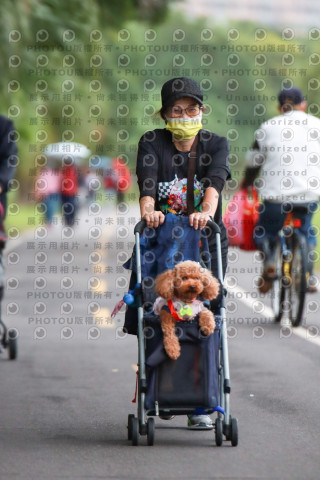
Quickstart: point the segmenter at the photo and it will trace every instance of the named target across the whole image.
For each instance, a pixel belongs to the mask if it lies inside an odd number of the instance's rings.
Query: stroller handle
[[[211,229],[212,233],[219,234],[221,234],[221,230],[218,224],[213,221],[214,220],[209,220],[206,225],[208,227]]]
[[[140,220],[135,226],[134,230],[134,234],[139,233],[140,237],[147,225],[147,223],[145,219]],[[214,222],[213,220],[209,220],[206,225],[206,226],[210,228],[211,232],[214,234],[221,234],[221,231],[219,225]]]
[[[134,234],[139,233],[140,237],[142,235],[143,231],[147,225],[147,223],[145,219],[140,220],[135,226],[134,230]]]

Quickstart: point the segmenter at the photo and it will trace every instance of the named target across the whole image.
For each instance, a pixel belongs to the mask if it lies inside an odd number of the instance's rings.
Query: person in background
[[[131,188],[132,184],[132,180],[130,170],[123,159],[121,157],[117,157],[110,160],[110,165],[104,171],[104,186],[106,190],[115,191],[117,196],[117,204],[123,202],[125,197],[125,193]]]
[[[78,208],[78,200],[79,178],[79,172],[77,166],[73,163],[62,166],[61,171],[61,197],[62,213],[64,221],[67,226],[74,226],[75,218]]]
[[[93,202],[95,201],[95,189],[91,187],[94,185],[94,181],[98,178],[97,177],[96,173],[92,170],[88,169],[82,173],[85,190],[85,194],[87,202],[89,205]]]
[[[4,116],[0,115],[0,300],[2,300],[4,289],[4,282],[3,278],[4,274],[3,257],[2,252],[5,246],[6,238],[6,232],[4,224],[7,210],[7,194],[10,187],[10,182],[13,178],[16,170],[16,166],[18,162],[18,156],[17,158],[18,151],[16,141],[16,135],[14,125],[12,121]]]
[[[316,242],[316,233],[312,223],[313,214],[318,208],[320,192],[320,119],[306,113],[307,103],[304,99],[302,91],[296,87],[280,90],[278,97],[278,105],[279,115],[263,123],[255,133],[255,141],[251,150],[247,153],[246,167],[242,185],[245,188],[252,184],[259,175],[259,181],[256,183],[262,203],[258,223],[255,229],[254,239],[257,247],[263,254],[264,260],[264,269],[258,288],[261,293],[265,293],[270,290],[276,271],[274,256],[274,249],[278,232],[282,227],[287,214],[295,207],[300,206],[300,212],[296,214],[301,220],[300,232],[306,237],[308,250],[307,255],[308,260],[307,271],[308,292],[317,292],[317,278],[313,275],[314,253]]]
[[[44,214],[45,218],[45,221],[48,226],[52,225],[53,217],[57,209],[60,204],[60,194],[61,182],[59,169],[46,166],[40,170],[35,183],[35,199],[40,202],[43,202],[45,206],[45,210]]]
[[[16,135],[14,125],[12,121],[4,116],[0,115],[0,202],[3,207],[5,217],[7,209],[7,193],[9,189],[10,182],[13,178],[15,173],[17,162],[17,157],[18,151],[16,141]]]

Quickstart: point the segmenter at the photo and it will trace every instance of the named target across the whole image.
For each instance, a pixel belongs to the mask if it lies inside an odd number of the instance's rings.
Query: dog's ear
[[[167,300],[171,299],[174,295],[174,271],[172,270],[168,270],[157,276],[155,280],[155,289],[157,294],[163,298]]]
[[[202,298],[206,300],[212,300],[218,296],[219,294],[220,288],[220,284],[218,281],[211,273],[208,269],[204,268],[200,270],[200,275],[201,281],[203,285],[203,290],[201,294]]]

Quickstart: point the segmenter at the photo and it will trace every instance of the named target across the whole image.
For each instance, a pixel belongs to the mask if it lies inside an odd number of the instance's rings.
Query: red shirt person
[[[62,212],[64,220],[67,226],[71,226],[74,224],[75,216],[78,206],[78,197],[77,199],[79,184],[79,175],[77,167],[74,165],[70,165],[62,167],[61,172],[61,192]]]

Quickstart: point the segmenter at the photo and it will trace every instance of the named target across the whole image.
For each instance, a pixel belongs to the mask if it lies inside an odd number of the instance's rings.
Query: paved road
[[[102,211],[84,211],[74,231],[57,226],[48,231],[40,228],[20,238],[9,240],[6,251],[6,295],[2,306],[5,322],[19,332],[19,357],[17,361],[8,361],[6,351],[0,355],[0,479],[137,479],[141,480],[200,479],[319,479],[320,422],[319,417],[320,384],[319,379],[320,360],[318,295],[308,297],[308,314],[299,335],[271,322],[268,298],[258,296],[252,284],[261,267],[254,254],[231,250],[227,283],[229,290],[228,302],[230,363],[232,384],[231,413],[239,419],[239,445],[235,449],[225,442],[220,449],[215,446],[213,432],[186,431],[186,417],[177,417],[170,422],[156,420],[156,443],[148,448],[144,437],[139,447],[132,447],[126,439],[127,413],[134,413],[134,406],[131,402],[135,389],[136,338],[120,336],[122,313],[111,323],[110,311],[126,289],[128,276],[120,266],[132,247],[132,225],[137,221],[137,210],[119,211],[109,206]]]

